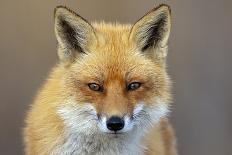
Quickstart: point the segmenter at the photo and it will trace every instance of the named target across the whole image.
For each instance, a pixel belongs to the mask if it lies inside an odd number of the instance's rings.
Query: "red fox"
[[[94,154],[99,155],[177,155],[173,131],[167,117],[169,110],[169,106],[172,100],[171,90],[171,82],[166,71],[166,58],[168,47],[167,45],[171,26],[170,7],[164,4],[162,4],[149,12],[134,24],[130,25],[114,23],[90,23],[79,15],[64,6],[58,6],[55,10],[55,34],[57,39],[59,62],[53,69],[50,74],[48,79],[40,90],[26,117],[26,126],[24,129],[24,135],[25,151],[27,155],[90,155]]]

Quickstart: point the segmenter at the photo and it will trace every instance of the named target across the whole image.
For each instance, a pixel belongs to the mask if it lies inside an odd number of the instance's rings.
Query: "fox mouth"
[[[124,136],[126,134],[123,132],[107,132],[109,133],[105,133],[111,138],[119,138]]]
[[[122,135],[126,133],[124,132],[116,131],[118,132],[107,132],[107,134],[112,135]]]

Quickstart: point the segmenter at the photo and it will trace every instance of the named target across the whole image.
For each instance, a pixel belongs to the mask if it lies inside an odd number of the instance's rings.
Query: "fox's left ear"
[[[167,45],[170,32],[171,22],[170,16],[171,14],[170,7],[167,5],[163,4],[153,9],[144,16],[134,24],[131,30],[130,37],[131,40],[136,43],[137,46],[144,54],[157,60],[157,59],[162,61],[166,57],[167,53]]]

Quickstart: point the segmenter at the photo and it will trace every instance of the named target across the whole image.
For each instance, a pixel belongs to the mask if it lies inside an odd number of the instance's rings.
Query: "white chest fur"
[[[124,137],[102,137],[102,135],[83,135],[83,134],[78,136],[76,135],[71,134],[63,140],[63,143],[60,143],[52,153],[52,154],[61,155],[142,155],[143,150],[140,145],[139,145],[133,140],[130,139],[130,143],[129,140],[125,141]]]

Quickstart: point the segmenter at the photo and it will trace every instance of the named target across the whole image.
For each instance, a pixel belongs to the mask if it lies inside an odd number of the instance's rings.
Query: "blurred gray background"
[[[0,154],[5,155],[19,155],[23,154],[22,134],[21,135],[25,113],[29,106],[38,88],[46,77],[50,69],[57,61],[56,46],[56,42],[53,29],[53,11],[55,6],[63,4],[71,8],[87,19],[97,21],[101,20],[110,21],[116,21],[124,23],[132,23],[142,16],[149,10],[160,3],[165,3],[170,5],[172,9],[173,26],[170,40],[169,65],[169,72],[174,82],[174,90],[175,100],[171,117],[178,139],[178,148],[181,155],[232,155],[232,116],[231,112],[232,108],[232,44],[231,40],[232,32],[232,0],[174,0],[166,1],[148,0],[144,1],[140,0],[100,0],[96,1],[90,0],[72,0],[60,1],[50,0],[44,1],[22,0],[18,1],[14,0],[1,0],[0,5]]]

